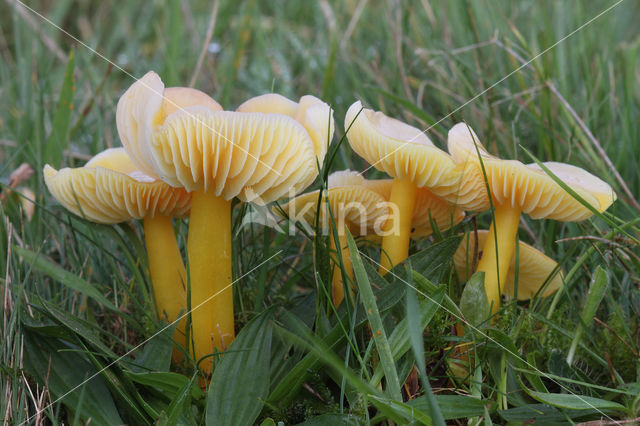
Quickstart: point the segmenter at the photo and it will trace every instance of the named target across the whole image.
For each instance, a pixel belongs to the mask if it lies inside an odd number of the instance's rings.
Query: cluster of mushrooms
[[[345,116],[346,135],[353,150],[373,166],[394,179],[367,180],[354,171],[338,171],[329,176],[328,189],[295,196],[315,181],[333,136],[334,126],[331,107],[314,96],[303,96],[297,103],[274,93],[251,98],[233,111],[227,111],[204,92],[189,88],[166,88],[158,75],[150,71],[126,91],[117,104],[116,124],[123,147],[108,149],[92,158],[84,167],[56,170],[48,165],[43,170],[49,192],[68,210],[90,221],[107,225],[142,218],[149,266],[158,317],[170,322],[179,320],[174,339],[191,353],[207,374],[213,368],[210,354],[225,351],[235,336],[232,283],[231,200],[266,204],[287,197],[291,198],[276,211],[285,216],[296,210],[305,212],[301,219],[313,224],[320,214],[322,223],[328,223],[334,265],[331,289],[333,302],[340,305],[353,278],[345,236],[348,229],[351,234],[381,239],[380,272],[384,274],[408,257],[410,239],[428,237],[435,227],[443,231],[461,222],[466,212],[494,211],[490,230],[468,233],[453,258],[461,280],[466,280],[475,271],[484,271],[487,297],[495,314],[499,307],[501,295],[514,296],[514,276],[518,276],[518,299],[550,294],[562,284],[561,274],[552,275],[556,263],[529,245],[520,242],[518,262],[514,258],[520,214],[563,221],[579,221],[608,208],[617,197],[609,185],[584,170],[562,163],[543,163],[546,169],[491,156],[464,122],[456,125],[448,133],[448,153],[436,147],[421,130],[354,102]],[[172,218],[190,218],[187,240],[188,274],[177,242]],[[558,185],[548,172],[560,179],[592,207],[588,208]],[[185,313],[191,312],[191,342],[186,342]]]

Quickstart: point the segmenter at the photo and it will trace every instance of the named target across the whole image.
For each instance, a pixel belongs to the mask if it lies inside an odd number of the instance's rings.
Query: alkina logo
[[[274,229],[280,233],[294,235],[300,226],[307,233],[313,236],[316,232],[316,216],[320,216],[318,227],[321,235],[328,235],[331,230],[330,224],[332,216],[339,234],[342,235],[347,228],[357,235],[371,235],[386,236],[399,234],[399,224],[397,220],[389,221],[389,217],[398,217],[399,211],[397,204],[386,201],[375,204],[377,214],[372,218],[366,205],[358,202],[335,203],[331,212],[324,196],[318,212],[316,200],[300,205],[294,202],[282,203],[282,210],[277,207],[269,208],[260,197],[250,188],[245,188],[245,199],[249,202],[246,209],[240,225],[241,229],[252,224],[257,224]],[[288,196],[290,201],[298,195],[290,188]],[[380,211],[387,213],[380,215]]]

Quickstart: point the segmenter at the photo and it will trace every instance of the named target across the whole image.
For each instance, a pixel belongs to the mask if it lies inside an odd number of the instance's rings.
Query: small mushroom
[[[181,312],[186,310],[186,276],[185,269],[174,233],[171,218],[184,216],[190,211],[191,195],[182,188],[174,188],[161,181],[144,174],[136,168],[123,148],[106,149],[91,159],[84,167],[74,168],[64,168],[58,171],[47,164],[44,168],[45,182],[52,195],[69,211],[90,221],[103,224],[113,224],[136,219],[143,220],[149,265],[157,311],[159,316],[170,322],[175,320]],[[175,336],[178,341],[184,345],[185,337],[184,321],[180,321]]]
[[[523,242],[519,242],[518,277],[518,300],[528,300],[534,297],[552,274],[557,266],[555,261],[533,247]],[[463,281],[467,281],[472,276],[475,259],[481,253],[473,253],[483,246],[489,233],[487,230],[478,230],[476,239],[476,232],[470,232],[465,235],[454,255],[453,259],[459,278]],[[516,260],[515,255],[511,261],[505,280],[501,289],[502,294],[511,298],[515,296],[515,274]],[[562,286],[562,275],[559,271],[549,282],[540,295],[547,298]]]
[[[342,263],[349,279],[353,279],[353,274],[351,258],[347,243],[346,228],[354,235],[363,236],[380,229],[388,214],[387,202],[380,194],[371,188],[373,181],[368,181],[356,173],[348,171],[334,172],[328,179],[328,190],[323,194],[320,209],[316,208],[319,200],[319,190],[314,191],[300,195],[280,206],[282,210],[274,209],[275,213],[282,216],[283,211],[290,221],[304,222],[308,227],[313,228],[317,218],[323,232],[329,232],[330,250],[337,255],[340,246]],[[341,272],[337,266],[340,262],[333,259],[331,292],[334,305],[338,306],[344,299],[344,284]],[[337,242],[334,234],[338,236]]]
[[[445,152],[436,147],[422,131],[405,123],[369,109],[364,109],[358,100],[348,109],[345,120],[345,126],[348,130],[347,136],[352,149],[374,167],[385,172],[394,178],[389,198],[391,204],[397,206],[398,214],[390,217],[385,226],[385,235],[382,240],[381,273],[385,273],[394,265],[404,260],[408,255],[409,243],[413,221],[413,215],[419,188],[425,188],[431,191],[434,195],[442,197],[451,197],[458,192],[459,172],[451,157]]]
[[[265,204],[289,193],[297,193],[309,185],[318,174],[317,161],[321,161],[331,136],[328,131],[316,142],[307,127],[321,128],[322,124],[314,120],[322,114],[301,114],[306,122],[300,122],[280,110],[273,112],[275,107],[268,102],[249,102],[253,112],[222,111],[214,100],[192,97],[181,89],[167,89],[157,74],[149,72],[127,90],[118,103],[117,112],[118,131],[125,147],[132,155],[132,159],[143,171],[154,174],[171,185],[192,192],[192,200],[187,249],[189,257],[193,333],[196,360],[217,350],[225,350],[235,336],[234,324],[231,257],[231,203],[233,198]],[[171,90],[179,90],[185,97],[176,103],[167,93]],[[211,371],[212,360],[208,359],[201,365],[206,372]],[[325,121],[331,117],[330,107],[323,103]],[[171,111],[171,102],[179,104]]]
[[[569,222],[585,220],[592,215],[592,211],[575,199],[559,185],[536,164],[527,165],[515,160],[503,160],[489,154],[480,142],[473,130],[464,123],[459,123],[450,130],[448,136],[448,149],[463,174],[460,184],[461,194],[476,193],[474,198],[459,197],[468,204],[460,203],[461,207],[466,209],[483,210],[489,209],[490,203],[482,170],[483,164],[494,208],[494,220],[489,230],[489,236],[483,246],[482,255],[477,270],[485,272],[485,288],[493,313],[497,312],[500,302],[501,286],[506,285],[506,279],[513,256],[520,215],[524,212],[534,219],[546,218]],[[563,163],[549,162],[544,165],[599,212],[606,210],[616,199],[615,193],[607,183],[580,168]],[[499,248],[499,256],[495,255]]]

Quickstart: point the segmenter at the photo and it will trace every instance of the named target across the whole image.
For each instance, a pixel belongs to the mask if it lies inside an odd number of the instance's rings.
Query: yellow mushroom
[[[392,266],[404,260],[408,255],[409,243],[413,221],[412,215],[414,211],[419,188],[426,188],[436,196],[450,198],[457,194],[460,174],[451,157],[445,152],[436,147],[422,131],[395,119],[369,109],[364,109],[358,100],[348,110],[345,120],[345,126],[348,130],[347,136],[352,149],[374,167],[385,172],[394,178],[389,200],[391,204],[397,206],[398,214],[390,217],[385,226],[386,235],[382,239],[381,273],[388,271]]]
[[[267,203],[290,193],[296,194],[310,184],[318,174],[317,163],[323,157],[330,139],[329,131],[316,141],[308,129],[323,127],[315,118],[331,121],[330,107],[323,103],[324,114],[303,114],[303,101],[297,107],[303,122],[282,113],[285,102],[270,100],[250,102],[252,112],[222,111],[214,100],[203,106],[202,100],[185,96],[187,101],[171,111],[171,101],[158,74],[149,72],[127,90],[118,103],[117,112],[118,131],[125,147],[132,155],[132,159],[143,171],[154,174],[172,186],[184,188],[193,193],[187,249],[189,257],[193,332],[196,360],[217,350],[225,350],[235,336],[234,325],[231,256],[231,200],[236,197],[243,201]],[[202,366],[205,371],[211,371],[212,361],[208,359]]]
[[[557,267],[557,263],[552,259],[533,247],[523,242],[519,242],[518,277],[518,300],[529,300],[536,295]],[[453,259],[459,278],[463,281],[467,281],[473,273],[475,260],[481,255],[480,251],[487,239],[489,232],[485,230],[478,230],[476,239],[476,232],[470,232],[465,235],[454,255]],[[502,294],[511,298],[515,296],[515,272],[516,260],[515,255],[510,263],[507,275],[501,289]],[[549,282],[541,294],[542,297],[548,297],[562,286],[562,275],[559,271]]]
[[[182,188],[174,188],[163,182],[145,174],[136,168],[123,148],[106,149],[91,159],[83,168],[64,168],[58,171],[47,164],[44,168],[45,182],[52,195],[69,211],[90,221],[103,224],[113,224],[140,218],[144,222],[145,239],[154,294],[158,315],[170,322],[175,320],[181,312],[186,311],[186,275],[184,266],[174,233],[171,218],[184,216],[190,211],[191,195]],[[184,321],[180,321],[175,336],[179,343],[185,344],[185,336]]]
[[[489,209],[490,204],[480,160],[482,160],[494,209],[494,219],[489,230],[489,235],[482,249],[482,255],[477,270],[485,272],[485,288],[493,313],[497,312],[500,302],[501,287],[506,285],[506,278],[512,261],[520,216],[523,212],[535,219],[546,218],[569,222],[584,220],[592,215],[592,211],[575,199],[559,185],[536,164],[525,164],[515,160],[503,160],[489,154],[471,129],[464,123],[458,123],[448,133],[448,148],[452,157],[464,174],[460,184],[461,194],[468,194],[474,191],[476,196],[466,200],[468,205],[460,204],[465,209],[484,210]],[[607,183],[580,168],[563,163],[549,162],[544,165],[599,212],[606,210],[616,199],[615,193]],[[495,256],[498,248],[499,255]]]

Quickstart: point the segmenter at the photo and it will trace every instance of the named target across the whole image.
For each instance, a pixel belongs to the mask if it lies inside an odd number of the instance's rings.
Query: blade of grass
[[[592,321],[596,311],[604,297],[606,289],[608,285],[609,279],[608,275],[604,269],[599,265],[593,275],[586,302],[581,315],[581,321],[575,333],[566,360],[568,365],[572,365],[576,349],[584,331]]]
[[[359,252],[351,234],[346,230],[348,245],[352,258],[354,273],[358,287],[359,293],[363,303],[371,329],[374,341],[380,357],[380,361],[387,380],[387,392],[391,397],[397,401],[402,401],[402,397],[397,372],[389,344],[372,289]]]

